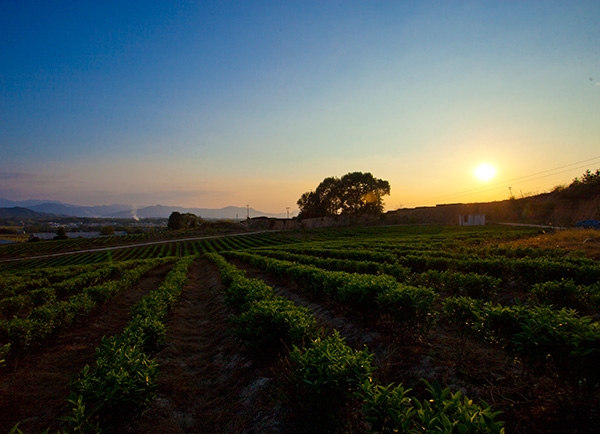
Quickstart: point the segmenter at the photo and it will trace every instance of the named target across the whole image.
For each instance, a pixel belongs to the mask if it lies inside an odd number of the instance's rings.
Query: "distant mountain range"
[[[21,209],[25,209],[40,213],[66,216],[110,218],[168,218],[172,212],[192,213],[206,219],[221,219],[242,220],[246,218],[249,213],[250,218],[262,216],[281,218],[285,218],[288,213],[267,213],[251,208],[230,206],[218,209],[202,208],[190,208],[174,206],[157,205],[137,208],[130,205],[122,204],[95,206],[82,206],[53,201],[32,200],[20,201],[14,201],[0,198],[0,208],[18,208],[17,212],[24,217],[28,213]]]

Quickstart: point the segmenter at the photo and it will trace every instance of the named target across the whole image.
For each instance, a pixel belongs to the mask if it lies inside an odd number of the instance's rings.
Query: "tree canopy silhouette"
[[[383,195],[390,195],[390,186],[388,181],[375,178],[371,173],[353,172],[345,175],[341,178],[329,177],[323,180],[314,191],[304,193],[297,202],[300,211],[299,218],[308,218],[340,215],[381,214],[383,210]]]
[[[200,225],[204,221],[199,217],[194,214],[190,213],[181,213],[174,210],[169,217],[168,224],[168,228],[173,230],[186,229],[194,228]]]

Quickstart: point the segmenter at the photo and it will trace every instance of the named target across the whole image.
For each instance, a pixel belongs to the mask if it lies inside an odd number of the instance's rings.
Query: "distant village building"
[[[464,215],[460,215],[459,218],[459,225],[462,226],[474,226],[485,225],[485,215],[479,214],[466,214]]]

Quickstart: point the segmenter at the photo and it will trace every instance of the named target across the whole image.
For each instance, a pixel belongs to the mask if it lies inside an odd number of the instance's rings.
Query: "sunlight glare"
[[[486,182],[490,180],[496,175],[496,171],[495,167],[487,163],[482,163],[475,168],[474,173],[475,177],[480,180]]]

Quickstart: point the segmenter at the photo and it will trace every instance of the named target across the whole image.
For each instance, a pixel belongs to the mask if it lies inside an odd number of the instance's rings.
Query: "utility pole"
[[[286,207],[287,213],[287,219],[291,218],[289,217],[289,213],[290,207]]]
[[[247,209],[247,220],[248,220],[250,219],[249,214],[249,206],[248,204],[246,205]]]

